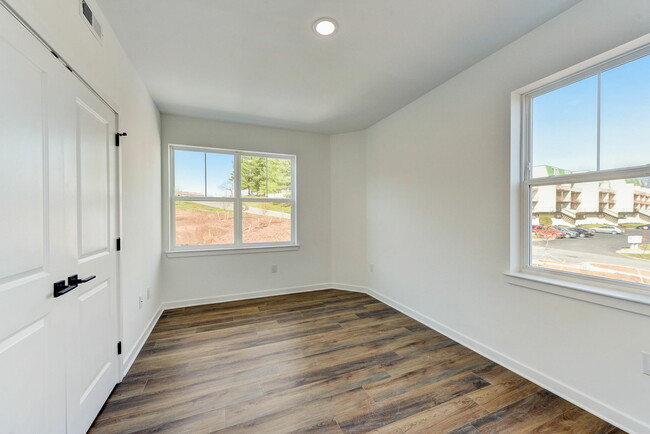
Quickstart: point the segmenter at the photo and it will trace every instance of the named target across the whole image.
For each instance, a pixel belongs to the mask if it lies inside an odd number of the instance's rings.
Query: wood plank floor
[[[117,386],[91,428],[96,433],[153,432],[184,432],[289,433],[293,432],[352,433],[374,432],[381,433],[419,432],[426,433],[560,433],[618,433],[622,431],[417,322],[367,295],[333,290],[315,292],[177,309],[165,311],[124,381]]]

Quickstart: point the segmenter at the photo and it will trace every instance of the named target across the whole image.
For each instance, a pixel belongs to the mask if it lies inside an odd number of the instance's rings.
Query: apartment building
[[[539,217],[546,216],[551,217],[553,224],[575,225],[596,224],[647,223],[650,219],[650,184],[648,179],[623,179],[566,184],[547,185],[532,187],[531,195],[533,224],[539,224]],[[533,167],[533,177],[539,177],[568,174],[572,172],[566,170],[545,165]]]

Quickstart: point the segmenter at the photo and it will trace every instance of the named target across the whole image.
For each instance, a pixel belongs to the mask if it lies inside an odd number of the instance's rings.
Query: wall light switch
[[[647,375],[650,375],[650,353],[646,352],[642,352],[642,372]]]

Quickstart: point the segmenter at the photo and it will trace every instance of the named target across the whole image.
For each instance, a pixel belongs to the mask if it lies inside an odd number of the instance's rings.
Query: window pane
[[[533,166],[539,169],[533,171],[532,177],[550,176],[567,172],[592,171],[597,169],[597,127],[598,81],[597,77],[591,77],[534,98],[532,102],[532,156]]]
[[[287,198],[291,197],[291,160],[282,158],[271,158],[248,156],[241,156],[241,178],[242,197],[265,198]]]
[[[207,195],[211,197],[234,197],[233,183],[234,181],[234,155],[229,154],[211,153],[206,153]]]
[[[197,201],[177,201],[175,209],[176,217],[176,245],[181,246],[234,244],[234,223],[233,202]]]
[[[288,242],[292,241],[291,204],[282,202],[243,202],[243,217],[242,234],[244,243],[283,242]]]
[[[609,169],[650,164],[650,56],[646,56],[605,72],[601,74],[601,169]]]
[[[178,150],[174,150],[174,170],[175,192],[175,196],[205,196],[205,153],[192,151]]]
[[[532,231],[531,242],[532,262],[533,266],[650,285],[650,177],[634,179],[622,179],[606,181],[531,187]]]

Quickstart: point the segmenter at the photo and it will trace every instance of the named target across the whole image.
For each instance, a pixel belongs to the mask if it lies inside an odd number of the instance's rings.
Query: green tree
[[[268,186],[267,190],[269,194],[275,194],[289,191],[291,187],[291,161],[288,159],[268,159]]]
[[[253,197],[266,195],[267,166],[266,158],[260,157],[242,156],[241,161],[241,189],[246,191],[246,196]]]
[[[290,190],[291,186],[291,163],[290,159],[271,158],[248,156],[241,156],[241,188],[245,196],[250,197],[264,197],[268,194],[275,194],[284,192]],[[234,175],[231,175],[230,180],[234,180]]]
[[[549,226],[547,225],[552,225],[552,218],[548,216],[541,216],[540,215],[539,220],[540,225]]]

